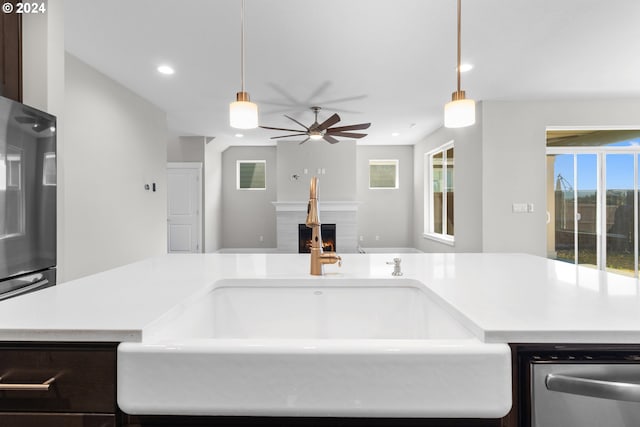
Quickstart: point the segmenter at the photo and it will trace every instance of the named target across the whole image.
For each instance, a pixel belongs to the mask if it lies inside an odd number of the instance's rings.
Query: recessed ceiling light
[[[467,72],[473,69],[473,65],[468,63],[464,63],[460,65],[460,72]]]
[[[394,137],[396,137],[400,135],[400,133],[398,132],[393,132],[391,135]]]
[[[169,75],[171,75],[175,73],[175,70],[171,67],[167,65],[161,65],[157,67],[157,71],[162,74]]]
[[[236,133],[235,136],[235,137],[240,138],[242,138],[244,135],[240,133]]]

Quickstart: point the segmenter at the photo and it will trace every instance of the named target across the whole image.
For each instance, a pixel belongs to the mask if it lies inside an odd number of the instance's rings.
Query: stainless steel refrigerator
[[[56,120],[54,116],[0,96],[0,300],[30,292],[55,284],[56,247]]]

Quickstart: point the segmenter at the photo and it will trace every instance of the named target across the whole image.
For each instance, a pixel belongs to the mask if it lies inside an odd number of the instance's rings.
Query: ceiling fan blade
[[[272,137],[269,139],[276,139],[292,137],[304,136],[308,134],[305,133],[296,133],[298,134],[294,134],[279,136]]]
[[[332,132],[325,134],[325,135],[349,138],[356,138],[358,139],[367,136],[367,134],[352,133],[344,132]]]
[[[359,100],[364,99],[368,97],[368,95],[364,94],[366,95],[362,95],[347,97],[337,99],[325,100],[321,101],[323,102],[318,102],[318,105],[329,105],[333,104],[346,102]]]
[[[331,128],[327,129],[327,132],[330,133],[347,131],[356,130],[362,130],[367,129],[370,127],[371,123],[363,123],[361,124],[350,125],[344,126]]]
[[[299,133],[304,131],[301,130],[297,130],[284,128],[280,128],[264,126],[259,126],[260,128],[272,130],[278,130],[283,131],[294,132]]]
[[[331,81],[325,81],[319,85],[307,98],[305,101],[306,104],[312,104],[312,101],[326,91],[329,86],[331,85]]]
[[[317,126],[315,130],[320,131],[322,131],[332,126],[337,123],[341,120],[339,115],[335,113],[333,115],[319,125]]]
[[[300,122],[293,118],[287,115],[283,115],[287,118],[293,121],[298,124],[304,128],[308,131],[309,129],[308,127],[304,125]]]
[[[338,143],[340,141],[336,139],[329,135],[325,134],[323,137],[323,139],[332,144]]]
[[[303,144],[309,140],[311,139],[309,137],[307,138],[298,144],[301,145]]]

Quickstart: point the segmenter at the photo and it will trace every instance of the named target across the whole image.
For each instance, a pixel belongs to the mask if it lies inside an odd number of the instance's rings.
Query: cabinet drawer
[[[41,414],[19,413],[0,413],[0,426],[15,427],[116,427],[115,415],[89,414],[59,414],[45,413]]]
[[[27,347],[23,345],[14,347],[0,346],[0,411],[25,412],[92,412],[115,413],[116,407],[115,389],[116,359],[115,345],[111,348],[105,347],[89,348],[66,345],[58,347],[53,346]],[[19,384],[30,385],[42,383],[54,378],[47,390],[21,389]]]

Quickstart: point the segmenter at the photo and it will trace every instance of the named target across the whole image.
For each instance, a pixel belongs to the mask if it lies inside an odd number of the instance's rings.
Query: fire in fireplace
[[[336,224],[321,224],[321,232],[323,244],[323,250],[336,252]],[[303,224],[299,224],[298,229],[299,253],[310,253],[311,247],[312,229]]]

